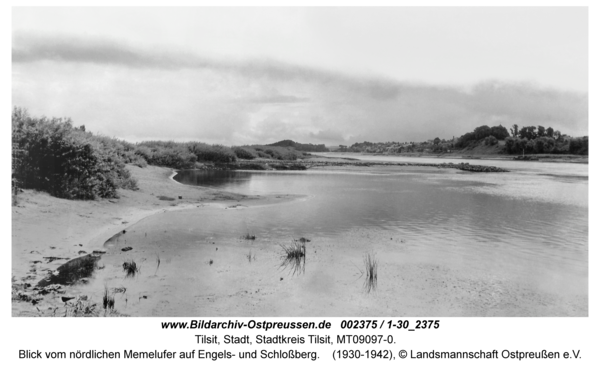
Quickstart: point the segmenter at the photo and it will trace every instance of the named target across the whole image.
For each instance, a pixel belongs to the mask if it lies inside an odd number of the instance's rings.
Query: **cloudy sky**
[[[485,8],[13,8],[12,39],[12,104],[27,108],[32,115],[67,116],[91,131],[136,142],[149,139],[176,140],[197,140],[228,145],[266,143],[289,138],[304,143],[351,144],[357,141],[409,141],[458,136],[480,125],[545,125],[575,136],[588,135],[588,21],[586,8]]]

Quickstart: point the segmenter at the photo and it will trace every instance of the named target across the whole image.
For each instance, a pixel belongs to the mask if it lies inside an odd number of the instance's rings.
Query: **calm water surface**
[[[430,250],[437,255],[444,254],[477,259],[483,254],[498,258],[498,263],[521,263],[524,269],[535,264],[587,275],[588,229],[588,165],[577,164],[450,159],[360,156],[360,159],[387,160],[418,162],[468,162],[475,164],[500,166],[509,169],[510,173],[471,173],[445,169],[381,167],[308,170],[304,172],[182,171],[174,179],[182,183],[209,187],[246,194],[288,193],[306,195],[307,199],[280,206],[272,206],[230,212],[228,228],[213,223],[216,232],[226,236],[228,231],[239,234],[245,229],[262,236],[277,237],[306,236],[332,237],[351,230],[362,229],[381,229],[394,234],[408,244]]]

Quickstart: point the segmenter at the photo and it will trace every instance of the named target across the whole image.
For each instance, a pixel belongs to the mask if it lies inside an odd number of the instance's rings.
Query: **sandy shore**
[[[104,199],[92,201],[75,201],[56,198],[42,192],[26,190],[18,195],[18,205],[12,207],[12,254],[13,316],[48,316],[50,308],[55,308],[57,295],[53,293],[43,295],[34,289],[40,281],[56,271],[59,266],[69,260],[99,251],[103,252],[105,241],[115,234],[129,227],[142,219],[160,212],[189,209],[201,205],[209,205],[218,208],[273,204],[292,199],[293,197],[248,196],[205,188],[182,185],[172,180],[173,170],[166,168],[149,166],[143,169],[133,166],[127,167],[138,181],[139,191],[119,190],[119,199]],[[63,295],[69,294],[69,287],[65,286],[58,294]]]
[[[251,220],[261,206],[277,205],[283,210],[293,210],[294,201],[302,198],[286,195],[254,197],[179,184],[170,179],[172,171],[166,168],[150,167],[144,169],[129,167],[139,181],[140,191],[121,191],[119,200],[77,201],[60,200],[43,193],[27,191],[19,196],[19,206],[13,207],[12,262],[13,286],[13,316],[69,316],[95,304],[88,315],[141,316],[588,316],[587,277],[579,275],[575,286],[571,276],[552,269],[522,273],[505,271],[506,263],[496,261],[503,253],[476,255],[469,262],[450,253],[434,254],[420,246],[419,238],[400,238],[395,232],[361,228],[342,233],[333,238],[319,238],[306,234],[312,241],[306,244],[306,271],[297,276],[281,266],[281,244],[290,240],[270,237],[268,229],[261,229],[261,236],[251,241],[243,238],[245,228],[237,228],[231,233],[219,233],[217,229],[230,229],[234,215]],[[71,285],[36,287],[39,281],[48,277],[68,260],[94,253],[100,251],[99,267],[93,275]],[[366,251],[374,252],[379,262],[379,277],[376,291],[365,293],[363,260]],[[141,270],[132,278],[124,274],[123,264],[134,260]],[[115,309],[106,314],[102,301],[105,290],[115,299]],[[62,297],[73,298],[66,305]],[[514,270],[529,270],[526,266]]]

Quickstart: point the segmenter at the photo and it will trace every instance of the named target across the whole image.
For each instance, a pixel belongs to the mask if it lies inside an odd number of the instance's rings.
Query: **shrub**
[[[134,191],[139,189],[137,180],[136,179],[132,177],[130,172],[126,170],[124,170],[121,174],[114,179],[117,184],[119,188],[131,190],[135,190]]]
[[[246,159],[250,160],[254,159],[258,156],[256,152],[251,148],[237,147],[233,147],[233,150],[238,159]]]
[[[152,151],[149,147],[141,145],[137,145],[135,149],[135,154],[140,157],[144,159],[146,162],[150,162],[152,159]]]
[[[146,160],[148,164],[160,166],[164,166],[179,169],[189,168],[193,167],[197,159],[196,155],[189,150],[183,143],[178,143],[171,141],[146,141],[138,144],[135,151],[138,155]]]
[[[243,148],[247,150],[251,149],[255,152],[258,157],[263,158],[279,160],[296,160],[303,157],[304,153],[298,151],[292,147],[268,146],[261,146],[256,145],[252,146],[248,146]]]
[[[141,156],[137,155],[136,154],[134,158],[130,163],[141,168],[145,168],[148,165],[146,160]]]
[[[122,182],[130,186],[126,168],[120,154],[115,153],[123,149],[116,140],[109,142],[107,138],[95,136],[79,128],[74,128],[70,119],[58,118],[31,118],[25,110],[15,107],[12,116],[12,135],[15,152],[22,152],[15,159],[14,177],[22,187],[45,191],[55,196],[70,199],[94,199],[98,197],[108,198],[117,196],[116,190]]]
[[[197,142],[191,142],[187,144],[189,151],[196,155],[197,159],[203,161],[207,161],[221,163],[226,163],[235,162],[237,158],[234,152],[231,148],[220,145],[208,145],[203,143]]]
[[[261,150],[262,151],[257,150],[257,153],[260,158],[271,158],[271,156],[267,154]]]
[[[498,144],[498,139],[495,137],[491,135],[487,137],[486,136],[485,141],[484,139],[485,145],[492,146]]]

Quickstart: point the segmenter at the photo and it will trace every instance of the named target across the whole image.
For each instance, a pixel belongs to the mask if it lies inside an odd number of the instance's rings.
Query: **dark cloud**
[[[212,137],[221,143],[241,143],[287,139],[302,140],[309,138],[326,142],[343,142],[343,135],[373,141],[408,141],[460,135],[480,125],[538,125],[551,126],[568,134],[583,135],[588,131],[588,94],[544,88],[531,83],[496,81],[484,82],[471,87],[438,86],[401,82],[385,78],[350,76],[337,72],[288,64],[267,60],[233,61],[207,58],[185,51],[149,49],[104,39],[46,36],[18,33],[13,36],[13,65],[28,71],[18,78],[13,77],[13,97],[16,103],[23,100],[28,106],[52,103],[50,107],[59,105],[57,93],[48,86],[60,86],[68,109],[57,114],[61,116],[69,114],[69,110],[95,104],[97,92],[92,87],[86,95],[82,90],[85,78],[69,76],[72,62],[93,71],[99,66],[111,66],[112,78],[100,77],[105,93],[102,97],[107,108],[85,118],[102,120],[115,125],[103,111],[113,111],[117,116],[127,110],[144,111],[144,124],[160,125],[169,120],[168,129],[157,130],[154,135],[170,138],[169,134],[188,135],[203,139]],[[50,61],[52,73],[42,73],[35,63]],[[126,127],[119,125],[119,134],[131,136],[139,126]],[[179,117],[176,121],[170,119],[175,110]],[[34,74],[44,78],[44,82],[35,80]],[[159,122],[156,116],[168,116]],[[222,129],[229,126],[225,137]],[[197,128],[191,130],[189,121]],[[317,115],[322,120],[312,121]],[[86,75],[96,75],[89,70]],[[120,105],[126,100],[129,105]]]
[[[268,60],[253,60],[237,62],[207,58],[179,50],[171,51],[150,50],[103,38],[80,38],[60,35],[44,36],[18,32],[13,35],[12,63],[30,63],[40,61],[49,61],[115,65],[133,68],[149,68],[169,70],[186,69],[205,69],[237,73],[247,78],[286,81],[304,81],[361,90],[363,94],[375,99],[385,99],[394,98],[400,91],[399,84],[382,78],[353,78],[341,73],[310,68]]]

